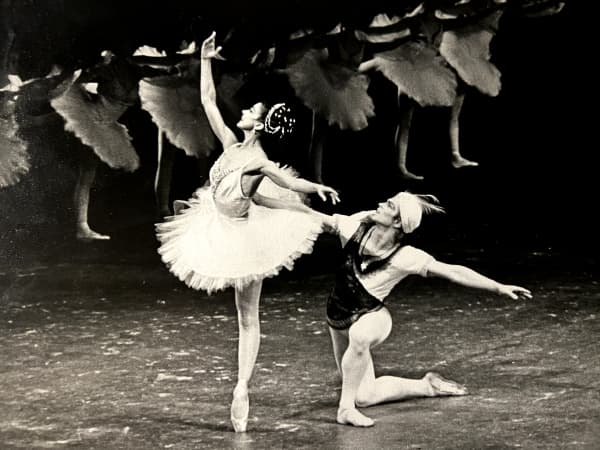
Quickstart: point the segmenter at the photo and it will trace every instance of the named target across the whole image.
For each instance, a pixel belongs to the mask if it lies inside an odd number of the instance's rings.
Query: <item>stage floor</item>
[[[541,449],[600,448],[600,284],[592,272],[549,254],[528,256],[527,261],[506,259],[491,265],[475,253],[464,262],[506,282],[525,285],[535,293],[532,300],[514,301],[432,280],[412,279],[389,300],[395,326],[389,339],[374,351],[377,372],[418,378],[431,369],[468,386],[469,397],[420,399],[377,406],[365,411],[377,422],[373,428],[359,429],[336,424],[335,415],[340,386],[323,317],[326,298],[333,282],[331,274],[310,271],[266,281],[262,303],[262,343],[251,391],[251,410],[247,434],[234,434],[228,418],[231,393],[235,382],[237,325],[231,291],[210,297],[186,288],[168,273],[152,251],[135,255],[124,253],[116,242],[109,244],[75,245],[41,261],[18,259],[0,266],[0,446],[4,448],[187,449],[212,448],[423,449],[537,448]]]

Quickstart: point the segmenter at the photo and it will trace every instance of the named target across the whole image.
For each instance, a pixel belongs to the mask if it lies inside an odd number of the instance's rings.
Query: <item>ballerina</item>
[[[335,126],[342,130],[350,129],[356,132],[367,127],[369,119],[374,116],[374,104],[367,91],[369,84],[369,78],[357,70],[362,57],[363,45],[354,35],[353,31],[340,26],[322,36],[318,35],[303,37],[303,44],[295,49],[300,56],[294,55],[286,66],[278,71],[287,75],[289,82],[298,97],[312,112],[312,128],[310,150],[314,179],[318,182],[322,182],[322,164],[324,143],[330,127]],[[323,47],[317,45],[319,37],[324,42]],[[311,43],[314,47],[310,48]]]
[[[409,134],[416,103],[422,107],[432,106],[451,107],[448,131],[450,139],[451,163],[454,168],[475,167],[479,164],[462,156],[460,149],[459,130],[459,119],[465,99],[465,86],[471,86],[488,96],[497,96],[500,91],[500,71],[490,62],[489,46],[502,14],[501,6],[494,3],[492,11],[482,17],[483,11],[477,10],[478,21],[447,30],[439,25],[439,11],[429,11],[421,9],[418,16],[414,14],[407,16],[404,21],[408,34],[394,49],[374,53],[373,58],[362,63],[358,70],[365,72],[376,69],[398,87],[398,103],[401,115],[395,133],[395,141],[398,152],[398,165],[402,176],[407,179],[422,180],[423,176],[412,173],[406,166]],[[406,99],[406,108],[402,107]]]
[[[215,32],[202,43],[201,55],[200,96],[210,127],[225,149],[210,170],[210,186],[199,189],[182,212],[157,225],[157,235],[160,242],[159,253],[171,272],[193,289],[201,289],[210,293],[230,287],[234,288],[239,330],[238,351],[238,377],[231,406],[231,422],[236,432],[246,431],[249,411],[248,387],[259,349],[260,339],[259,302],[263,279],[277,275],[283,267],[291,269],[297,258],[312,251],[313,244],[321,230],[321,223],[313,216],[297,210],[280,209],[282,200],[261,195],[257,190],[265,177],[284,188],[306,194],[317,193],[323,200],[340,201],[337,192],[332,188],[292,176],[267,158],[260,142],[267,136],[285,136],[290,134],[294,121],[285,104],[277,104],[268,109],[263,103],[258,103],[243,111],[237,126],[245,137],[240,143],[232,130],[226,126],[217,103],[211,60],[220,57],[220,47],[215,49]]]
[[[46,76],[22,81],[18,75],[8,75],[9,84],[0,90],[1,99],[0,124],[2,128],[0,164],[0,187],[12,186],[29,173],[32,147],[47,146],[46,132],[39,131],[55,124],[51,117],[57,118],[49,104],[49,99],[62,94],[80,74],[80,70],[72,74],[62,72],[54,67]]]
[[[54,109],[65,121],[65,129],[73,134],[94,152],[84,151],[80,152],[79,173],[74,194],[74,200],[76,215],[76,237],[82,241],[109,240],[111,236],[96,232],[90,226],[88,220],[90,193],[100,160],[112,168],[133,172],[139,167],[140,161],[127,128],[117,120],[138,100],[138,83],[143,76],[163,74],[164,71],[150,67],[140,66],[131,62],[126,58],[116,56],[108,51],[103,53],[104,62],[84,72],[62,95],[51,99],[50,103]]]
[[[464,158],[460,152],[460,116],[467,93],[476,92],[491,97],[496,97],[500,94],[502,86],[500,69],[491,61],[491,44],[499,29],[500,22],[509,8],[515,7],[518,15],[525,17],[543,17],[559,13],[564,6],[564,2],[553,0],[536,0],[521,2],[516,6],[507,0],[481,0],[470,5],[466,1],[453,15],[443,14],[437,9],[434,14],[439,21],[441,17],[449,17],[450,26],[443,21],[441,37],[438,47],[440,54],[457,75],[458,86],[456,98],[451,107],[449,130],[452,155],[451,163],[454,168],[479,166],[477,162]],[[452,25],[455,21],[459,25]]]
[[[304,50],[300,57],[289,63],[281,71],[287,74],[290,82],[297,95],[313,113],[313,119],[310,149],[314,178],[320,183],[322,179],[322,163],[324,146],[329,128],[335,126],[342,130],[360,131],[368,127],[369,121],[375,114],[375,106],[368,92],[369,80],[362,65],[366,46],[372,43],[385,43],[406,37],[406,30],[395,23],[390,26],[378,26],[376,31],[371,30],[365,33],[360,27],[348,21],[323,34],[315,33],[309,34],[297,33],[304,41],[304,47],[311,45],[310,49]],[[395,8],[401,10],[405,19],[421,13],[422,3],[409,2]],[[374,17],[375,23],[386,14]]]

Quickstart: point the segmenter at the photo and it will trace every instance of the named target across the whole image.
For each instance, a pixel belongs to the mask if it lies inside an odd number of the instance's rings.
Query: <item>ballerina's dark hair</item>
[[[282,139],[290,135],[294,131],[296,120],[293,116],[291,108],[284,103],[277,103],[270,108],[265,117],[264,122],[264,132],[270,135],[276,136]]]

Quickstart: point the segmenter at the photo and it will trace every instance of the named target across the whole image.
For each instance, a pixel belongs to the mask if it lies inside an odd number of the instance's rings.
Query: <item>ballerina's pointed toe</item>
[[[249,410],[249,398],[247,389],[237,387],[234,391],[233,396],[233,400],[231,406],[231,413],[230,418],[234,429],[236,433],[246,432]]]

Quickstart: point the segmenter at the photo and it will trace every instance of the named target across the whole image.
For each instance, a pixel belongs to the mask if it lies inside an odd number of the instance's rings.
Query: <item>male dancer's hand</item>
[[[515,300],[522,299],[528,299],[532,298],[531,292],[527,289],[519,286],[511,285],[505,285],[501,284],[498,288],[498,294],[505,295]]]

